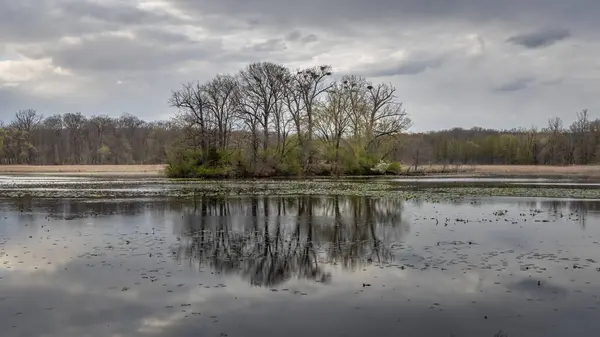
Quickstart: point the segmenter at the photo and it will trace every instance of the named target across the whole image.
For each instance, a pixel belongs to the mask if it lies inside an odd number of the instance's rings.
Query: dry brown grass
[[[419,167],[419,171],[423,171],[427,173],[457,173],[479,175],[508,175],[541,176],[559,175],[572,176],[600,176],[600,165],[573,165],[569,166],[531,165],[445,165],[425,165]]]
[[[0,165],[0,174],[30,174],[53,175],[67,175],[90,176],[135,176],[158,177],[164,176],[164,165]]]
[[[428,174],[449,174],[472,175],[502,175],[535,176],[579,176],[600,177],[600,165],[549,166],[517,165],[425,165],[419,166],[418,171]],[[116,176],[163,177],[165,165],[0,165],[0,174],[25,174],[48,175],[81,176]]]

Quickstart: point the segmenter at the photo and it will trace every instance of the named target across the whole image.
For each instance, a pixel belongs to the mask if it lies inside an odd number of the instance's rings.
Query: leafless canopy
[[[218,75],[206,84],[189,83],[172,92],[170,104],[179,110],[178,121],[187,128],[189,138],[202,152],[212,148],[226,149],[233,148],[250,150],[253,166],[257,166],[260,161],[275,161],[273,165],[283,161],[288,156],[295,152],[303,168],[307,171],[316,161],[315,156],[323,150],[316,150],[316,139],[327,142],[329,148],[325,150],[337,153],[332,160],[337,163],[341,150],[351,144],[368,152],[378,152],[383,143],[390,144],[398,140],[391,140],[411,126],[405,111],[395,95],[395,88],[389,84],[372,85],[363,78],[348,76],[338,83],[329,79],[333,75],[332,66],[324,65],[292,71],[284,66],[268,62],[252,63],[235,75]]]

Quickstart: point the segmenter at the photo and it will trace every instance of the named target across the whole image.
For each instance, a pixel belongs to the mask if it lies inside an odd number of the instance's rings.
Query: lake
[[[315,182],[310,185],[293,182],[249,182],[221,183],[197,183],[150,180],[142,181],[55,177],[4,177],[0,177],[1,196],[0,203],[0,330],[3,336],[440,336],[590,336],[600,330],[600,207],[594,183],[562,181],[569,189],[541,180],[492,181],[466,180],[409,180],[401,182]],[[535,193],[516,193],[526,187]],[[488,193],[474,193],[489,185]],[[456,189],[473,193],[450,193]],[[544,197],[536,193],[545,187]]]

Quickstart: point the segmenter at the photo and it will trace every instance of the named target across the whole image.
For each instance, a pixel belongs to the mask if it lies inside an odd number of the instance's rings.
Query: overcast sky
[[[537,125],[543,127],[550,116],[560,116],[568,125],[579,109],[588,108],[593,119],[600,116],[600,0],[590,0],[299,0],[23,0],[19,1],[0,1],[0,119],[8,121],[17,109],[33,108],[46,115],[68,112],[117,115],[127,111],[148,120],[169,119],[173,112],[167,103],[170,90],[190,80],[205,81],[217,73],[234,72],[251,62],[270,61],[284,64],[292,68],[331,63],[336,74],[358,73],[375,82],[392,82],[414,122],[413,131],[476,126],[503,128]]]

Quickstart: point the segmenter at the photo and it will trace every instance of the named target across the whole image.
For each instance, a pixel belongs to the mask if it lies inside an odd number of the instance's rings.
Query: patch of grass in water
[[[469,197],[478,196],[490,197],[497,196],[531,197],[554,198],[592,199],[600,199],[600,189],[566,188],[534,188],[512,187],[455,187],[451,188],[433,188],[429,192],[446,193],[452,194],[458,197],[462,197],[469,196]]]
[[[551,187],[538,188],[485,186],[459,187],[435,187],[431,186],[398,184],[390,181],[311,180],[247,180],[225,181],[211,181],[205,180],[172,185],[162,184],[160,189],[148,190],[129,185],[113,185],[115,190],[105,189],[96,191],[88,185],[83,185],[79,188],[75,185],[56,187],[51,191],[37,190],[35,186],[0,189],[0,197],[16,198],[24,196],[42,198],[130,198],[153,197],[169,197],[188,198],[200,196],[274,195],[337,195],[379,197],[391,197],[409,200],[417,199],[430,202],[443,201],[459,201],[467,197],[488,197],[503,196],[590,199],[600,199],[600,189],[594,189]]]

